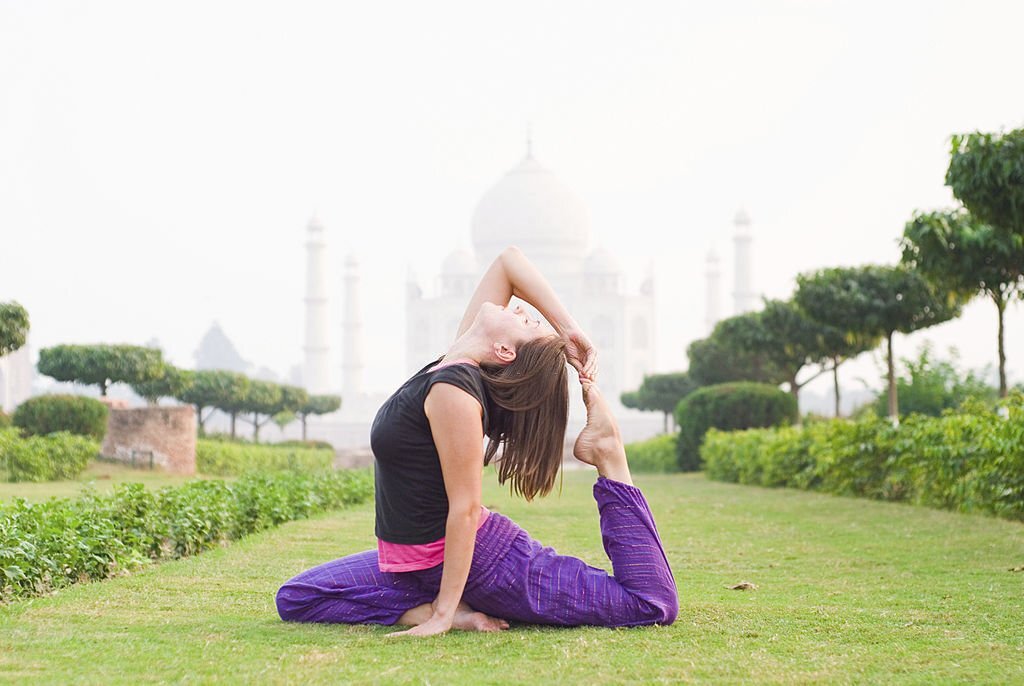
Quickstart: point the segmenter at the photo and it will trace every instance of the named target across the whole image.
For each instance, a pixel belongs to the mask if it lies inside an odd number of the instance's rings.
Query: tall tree
[[[282,402],[283,397],[281,385],[273,382],[256,379],[251,379],[247,391],[238,409],[243,415],[243,420],[253,425],[253,436],[254,442],[258,442],[259,429],[278,412],[283,411]],[[246,418],[243,414],[252,414],[252,419]]]
[[[777,385],[787,380],[787,376],[773,365],[763,347],[766,333],[757,313],[747,313],[719,321],[708,338],[693,341],[687,348],[689,363],[688,375],[699,387],[734,381],[752,381]]]
[[[231,436],[235,437],[235,422],[239,406],[246,393],[250,380],[243,373],[226,370],[199,370],[194,372],[191,386],[175,397],[183,402],[195,405],[200,434],[205,433],[204,425],[215,408],[231,415]],[[204,416],[203,411],[208,407],[211,411]]]
[[[160,349],[128,345],[58,345],[40,350],[37,367],[38,371],[59,381],[66,381],[89,385],[98,385],[102,396],[106,396],[110,384],[121,382],[130,384],[154,380],[162,375],[164,363]]]
[[[829,271],[818,272],[796,276],[797,286],[793,300],[798,307],[819,324],[819,341],[822,351],[829,361],[829,370],[833,375],[834,413],[837,418],[840,414],[841,394],[838,376],[839,367],[848,360],[876,347],[880,341],[880,335],[845,329],[833,322],[847,320],[839,314],[848,304],[848,292],[842,281]],[[833,319],[823,321],[814,317],[814,313],[831,315]]]
[[[698,388],[686,372],[676,372],[663,374],[645,375],[641,385],[637,391],[621,394],[620,398],[625,406],[645,411],[661,411],[664,417],[663,430],[668,434],[670,417],[674,420],[674,411],[680,400],[690,393]]]
[[[307,420],[310,415],[320,415],[332,413],[341,407],[342,400],[340,396],[336,395],[313,395],[308,397],[307,400],[295,413],[300,419],[302,427],[302,441],[307,440]]]
[[[761,344],[772,365],[783,373],[790,392],[799,404],[799,391],[808,383],[827,371],[826,361],[829,355],[824,339],[829,333],[830,327],[811,318],[792,301],[765,300],[765,308],[757,314],[764,333]],[[800,374],[807,366],[818,365],[818,369],[799,379]]]
[[[30,326],[28,313],[19,303],[13,302],[0,303],[0,358],[20,348],[25,344]]]
[[[1024,128],[1001,134],[977,132],[952,136],[950,164],[946,174],[946,183],[971,214],[982,222],[992,225],[998,231],[1024,236]]]
[[[889,416],[895,421],[899,418],[895,374],[893,337],[896,332],[908,333],[944,322],[959,315],[961,301],[949,294],[937,293],[924,276],[903,266],[868,265],[820,270],[804,277],[830,281],[835,292],[831,303],[808,298],[801,304],[811,317],[854,335],[885,338],[886,343]]]
[[[169,364],[164,364],[162,375],[158,378],[148,381],[135,382],[130,384],[135,393],[146,400],[149,405],[157,406],[160,398],[178,398],[190,387],[194,380],[194,372],[190,370],[181,370]]]
[[[988,224],[981,223],[965,210],[957,209],[917,214],[906,224],[901,242],[903,263],[921,272],[939,289],[952,290],[965,299],[981,294],[992,300],[998,312],[997,347],[1000,397],[1007,396],[1006,359],[1004,340],[1004,317],[1007,304],[1014,298],[1024,298],[1024,235],[996,229]]]

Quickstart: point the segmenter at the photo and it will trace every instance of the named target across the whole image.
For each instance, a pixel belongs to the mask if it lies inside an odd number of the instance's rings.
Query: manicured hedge
[[[76,478],[85,468],[91,459],[95,458],[99,452],[100,444],[89,437],[75,435],[67,432],[57,432],[42,436],[30,436],[22,439],[18,428],[0,429],[0,471],[4,472],[8,481],[17,482],[25,481],[36,482]]]
[[[872,414],[858,421],[838,420],[810,425],[805,428],[760,429],[736,432],[708,431],[702,451],[707,476],[714,479],[767,486],[784,486],[813,489],[833,493],[907,502],[968,512],[981,512],[1024,521],[1024,396],[1018,395],[1007,400],[999,412],[977,401],[968,401],[960,409],[937,418],[913,414],[896,426]]]
[[[0,600],[6,601],[41,594],[81,581],[98,580],[126,573],[157,561],[191,555],[281,523],[367,500],[374,490],[369,470],[310,474],[283,472],[245,475],[232,484],[218,480],[196,480],[154,492],[137,483],[116,484],[112,495],[99,495],[92,491],[76,499],[53,499],[40,503],[30,503],[21,498],[0,505]]]
[[[677,434],[663,434],[644,441],[627,444],[625,448],[630,470],[637,473],[663,473],[678,472],[679,468],[677,460]]]
[[[79,435],[88,436],[100,442],[105,435],[109,410],[101,401],[89,397],[63,394],[37,396],[27,399],[16,408],[12,418],[14,424],[30,435],[44,435],[55,432],[64,431]]]
[[[797,403],[793,396],[767,384],[747,382],[735,382],[702,387],[685,397],[676,407],[675,416],[679,431],[677,450],[679,468],[684,471],[693,471],[701,468],[700,448],[706,432],[712,428],[731,430],[775,426],[795,422],[798,416]]]
[[[282,447],[272,444],[258,444],[236,443],[217,440],[198,439],[196,451],[197,470],[200,474],[227,476],[259,471],[286,469],[305,471],[321,471],[331,469],[335,455],[333,450],[320,448],[292,447]]]

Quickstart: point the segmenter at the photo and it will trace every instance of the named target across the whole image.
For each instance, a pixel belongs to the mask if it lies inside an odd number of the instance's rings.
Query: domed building
[[[407,289],[407,370],[410,375],[433,356],[441,354],[451,343],[470,297],[484,271],[507,245],[517,245],[548,279],[558,296],[591,338],[600,355],[599,383],[607,398],[617,405],[621,391],[637,389],[644,375],[654,369],[655,352],[653,287],[649,275],[637,294],[625,293],[622,268],[610,251],[589,245],[590,223],[586,206],[554,173],[536,160],[529,149],[524,159],[482,196],[473,213],[471,224],[472,253],[456,249],[443,260],[437,294],[429,298],[411,276]]]

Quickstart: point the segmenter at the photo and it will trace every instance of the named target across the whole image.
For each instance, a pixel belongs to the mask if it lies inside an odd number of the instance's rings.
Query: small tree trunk
[[[237,413],[233,410],[230,415],[230,433],[232,439],[236,437],[235,429],[236,431],[236,417]]]
[[[888,373],[888,405],[889,417],[894,423],[898,421],[898,403],[894,367],[893,338],[894,332],[889,331],[887,335],[887,351]]]
[[[198,435],[201,436],[204,434],[204,420],[202,412],[203,408],[202,406],[196,405],[196,414],[198,431]]]
[[[668,426],[669,418],[669,413],[664,411],[663,416],[663,433],[667,434],[669,430]]]
[[[100,383],[101,391],[101,396],[106,398],[107,394],[108,385],[107,381],[104,381]]]
[[[253,413],[253,437],[254,443],[259,443],[259,434],[260,424],[258,420],[258,413]]]
[[[302,439],[304,443],[307,439],[307,418],[305,414],[302,414],[301,418],[302,434]]]
[[[840,389],[838,379],[838,374],[839,358],[835,356],[832,360],[833,364],[834,394],[835,408],[834,415],[837,419],[840,415]]]
[[[993,293],[993,299],[996,304],[998,311],[998,358],[999,380],[999,394],[1001,398],[1007,397],[1007,385],[1005,368],[1006,358],[1004,344],[1004,316],[1006,304],[1005,300],[999,294]]]

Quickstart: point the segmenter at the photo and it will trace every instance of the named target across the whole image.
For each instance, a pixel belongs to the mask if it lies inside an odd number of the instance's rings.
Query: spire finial
[[[526,158],[532,158],[532,128],[533,130],[532,122],[527,121],[527,125],[526,146]]]

